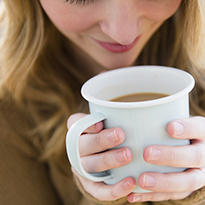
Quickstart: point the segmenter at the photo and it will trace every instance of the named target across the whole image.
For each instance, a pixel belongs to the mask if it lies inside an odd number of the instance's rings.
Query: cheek
[[[45,12],[49,18],[58,29],[62,31],[82,32],[86,30],[91,27],[95,23],[93,19],[89,13],[85,12],[80,12],[77,9],[73,10],[71,6],[63,2],[60,5],[60,3],[56,1],[44,0],[40,0],[40,2]]]
[[[167,19],[173,15],[176,12],[180,5],[182,0],[153,0],[153,3],[148,5],[149,6],[145,7],[146,9],[145,11],[147,15],[145,16],[148,18],[157,21],[163,21]]]

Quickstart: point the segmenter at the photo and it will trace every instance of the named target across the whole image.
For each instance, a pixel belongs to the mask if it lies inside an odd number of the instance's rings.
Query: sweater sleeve
[[[6,126],[1,118],[0,128],[1,132],[0,137],[0,197],[0,204],[8,204],[23,205],[21,204],[37,205],[35,204],[43,205],[47,204],[52,205],[60,205],[61,201],[57,194],[55,189],[52,184],[47,173],[48,172],[47,165],[38,161],[37,156],[38,156],[36,150],[32,148],[31,144],[23,140],[15,133],[10,130],[5,133],[5,127],[9,128]]]
[[[202,188],[194,192],[189,196],[184,199],[180,200],[173,200],[158,202],[152,203],[155,205],[200,205],[205,204],[205,187],[202,187]]]

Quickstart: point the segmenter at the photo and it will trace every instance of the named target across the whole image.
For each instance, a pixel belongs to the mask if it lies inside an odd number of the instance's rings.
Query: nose
[[[101,30],[108,36],[116,42],[123,45],[128,45],[132,43],[136,38],[139,34],[140,20],[140,16],[136,8],[136,1],[130,0],[118,0],[114,1],[111,0],[109,4],[107,4],[106,10],[103,11],[104,15],[103,19],[99,22]]]

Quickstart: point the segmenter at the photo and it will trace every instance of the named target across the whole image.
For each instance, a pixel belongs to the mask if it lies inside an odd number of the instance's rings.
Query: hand
[[[112,150],[106,151],[111,148],[115,147],[123,142],[125,138],[124,133],[120,128],[103,129],[103,123],[99,122],[85,130],[81,136],[79,140],[79,150],[81,161],[83,167],[86,172],[101,172],[106,170],[123,166],[129,163],[132,159],[132,155],[131,151],[127,148],[120,148]],[[103,182],[93,182],[85,179],[80,176],[72,169],[74,174],[78,177],[82,185],[86,192],[87,192],[98,200],[107,201],[117,200],[118,199],[128,195],[135,189],[136,183],[134,179],[130,177],[128,177],[119,182],[114,185],[107,185]],[[71,116],[68,120],[67,125],[68,129],[78,120],[87,115],[80,113]]]
[[[169,173],[165,174],[157,173],[144,173],[139,177],[138,182],[139,186],[144,189],[153,191],[149,193],[138,194],[132,193],[127,197],[130,202],[141,201],[162,201],[171,199],[172,200],[182,199],[190,195],[194,191],[204,186],[205,182],[205,175],[202,170],[205,170],[205,118],[201,117],[192,117],[192,118],[180,120],[176,120],[168,124],[167,130],[170,136],[174,138],[181,139],[190,139],[190,145],[184,146],[178,146],[174,147],[170,146],[161,146],[155,145],[149,146],[145,149],[143,154],[145,161],[152,164],[161,165],[167,165],[175,167],[184,167],[188,169],[184,172],[176,173]]]

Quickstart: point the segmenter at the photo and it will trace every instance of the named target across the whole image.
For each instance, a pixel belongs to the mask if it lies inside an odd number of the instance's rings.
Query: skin
[[[79,5],[66,3],[62,0],[40,0],[41,5],[51,20],[60,31],[70,40],[77,45],[96,61],[107,69],[132,65],[135,60],[149,39],[165,20],[175,13],[182,0],[95,0],[95,2],[83,5]],[[191,144],[186,146],[174,147],[153,145],[146,148],[143,154],[144,158],[148,163],[160,165],[179,166],[190,168],[181,173],[170,173],[166,174],[156,173],[143,173],[139,178],[137,182],[131,177],[126,178],[114,185],[109,186],[101,182],[95,182],[89,181],[81,177],[73,170],[74,174],[78,177],[84,189],[94,197],[100,200],[107,201],[115,200],[127,196],[128,202],[143,201],[155,201],[183,199],[188,196],[194,191],[202,187],[205,182],[205,175],[198,168],[203,168],[205,165],[204,155],[205,157],[205,119],[202,117],[192,117],[192,118],[173,121],[167,127],[167,131],[171,137],[179,139],[191,139]],[[86,172],[99,172],[122,166],[129,163],[132,159],[132,152],[126,147],[104,152],[103,151],[121,144],[125,138],[124,132],[119,128],[103,129],[103,123],[100,122],[85,130],[79,141],[81,161]],[[95,40],[107,43],[117,44],[121,47],[132,44],[138,36],[140,38],[133,47],[127,51],[118,53],[109,51],[98,44]],[[82,113],[77,113],[70,116],[67,123],[68,128],[79,119],[86,115]],[[149,193],[138,194],[132,193],[137,183],[144,189],[153,191]]]
[[[176,10],[181,2],[181,0],[131,0],[127,1],[121,0],[96,0],[92,3],[80,5],[65,3],[64,0],[40,0],[43,8],[51,20],[62,33],[100,64],[109,69],[131,65],[135,60],[148,40],[164,21],[172,15]],[[132,49],[127,52],[121,53],[114,53],[110,52],[98,45],[95,41],[96,40],[108,43],[117,43],[121,45],[130,45],[139,35],[140,38],[136,45]]]

